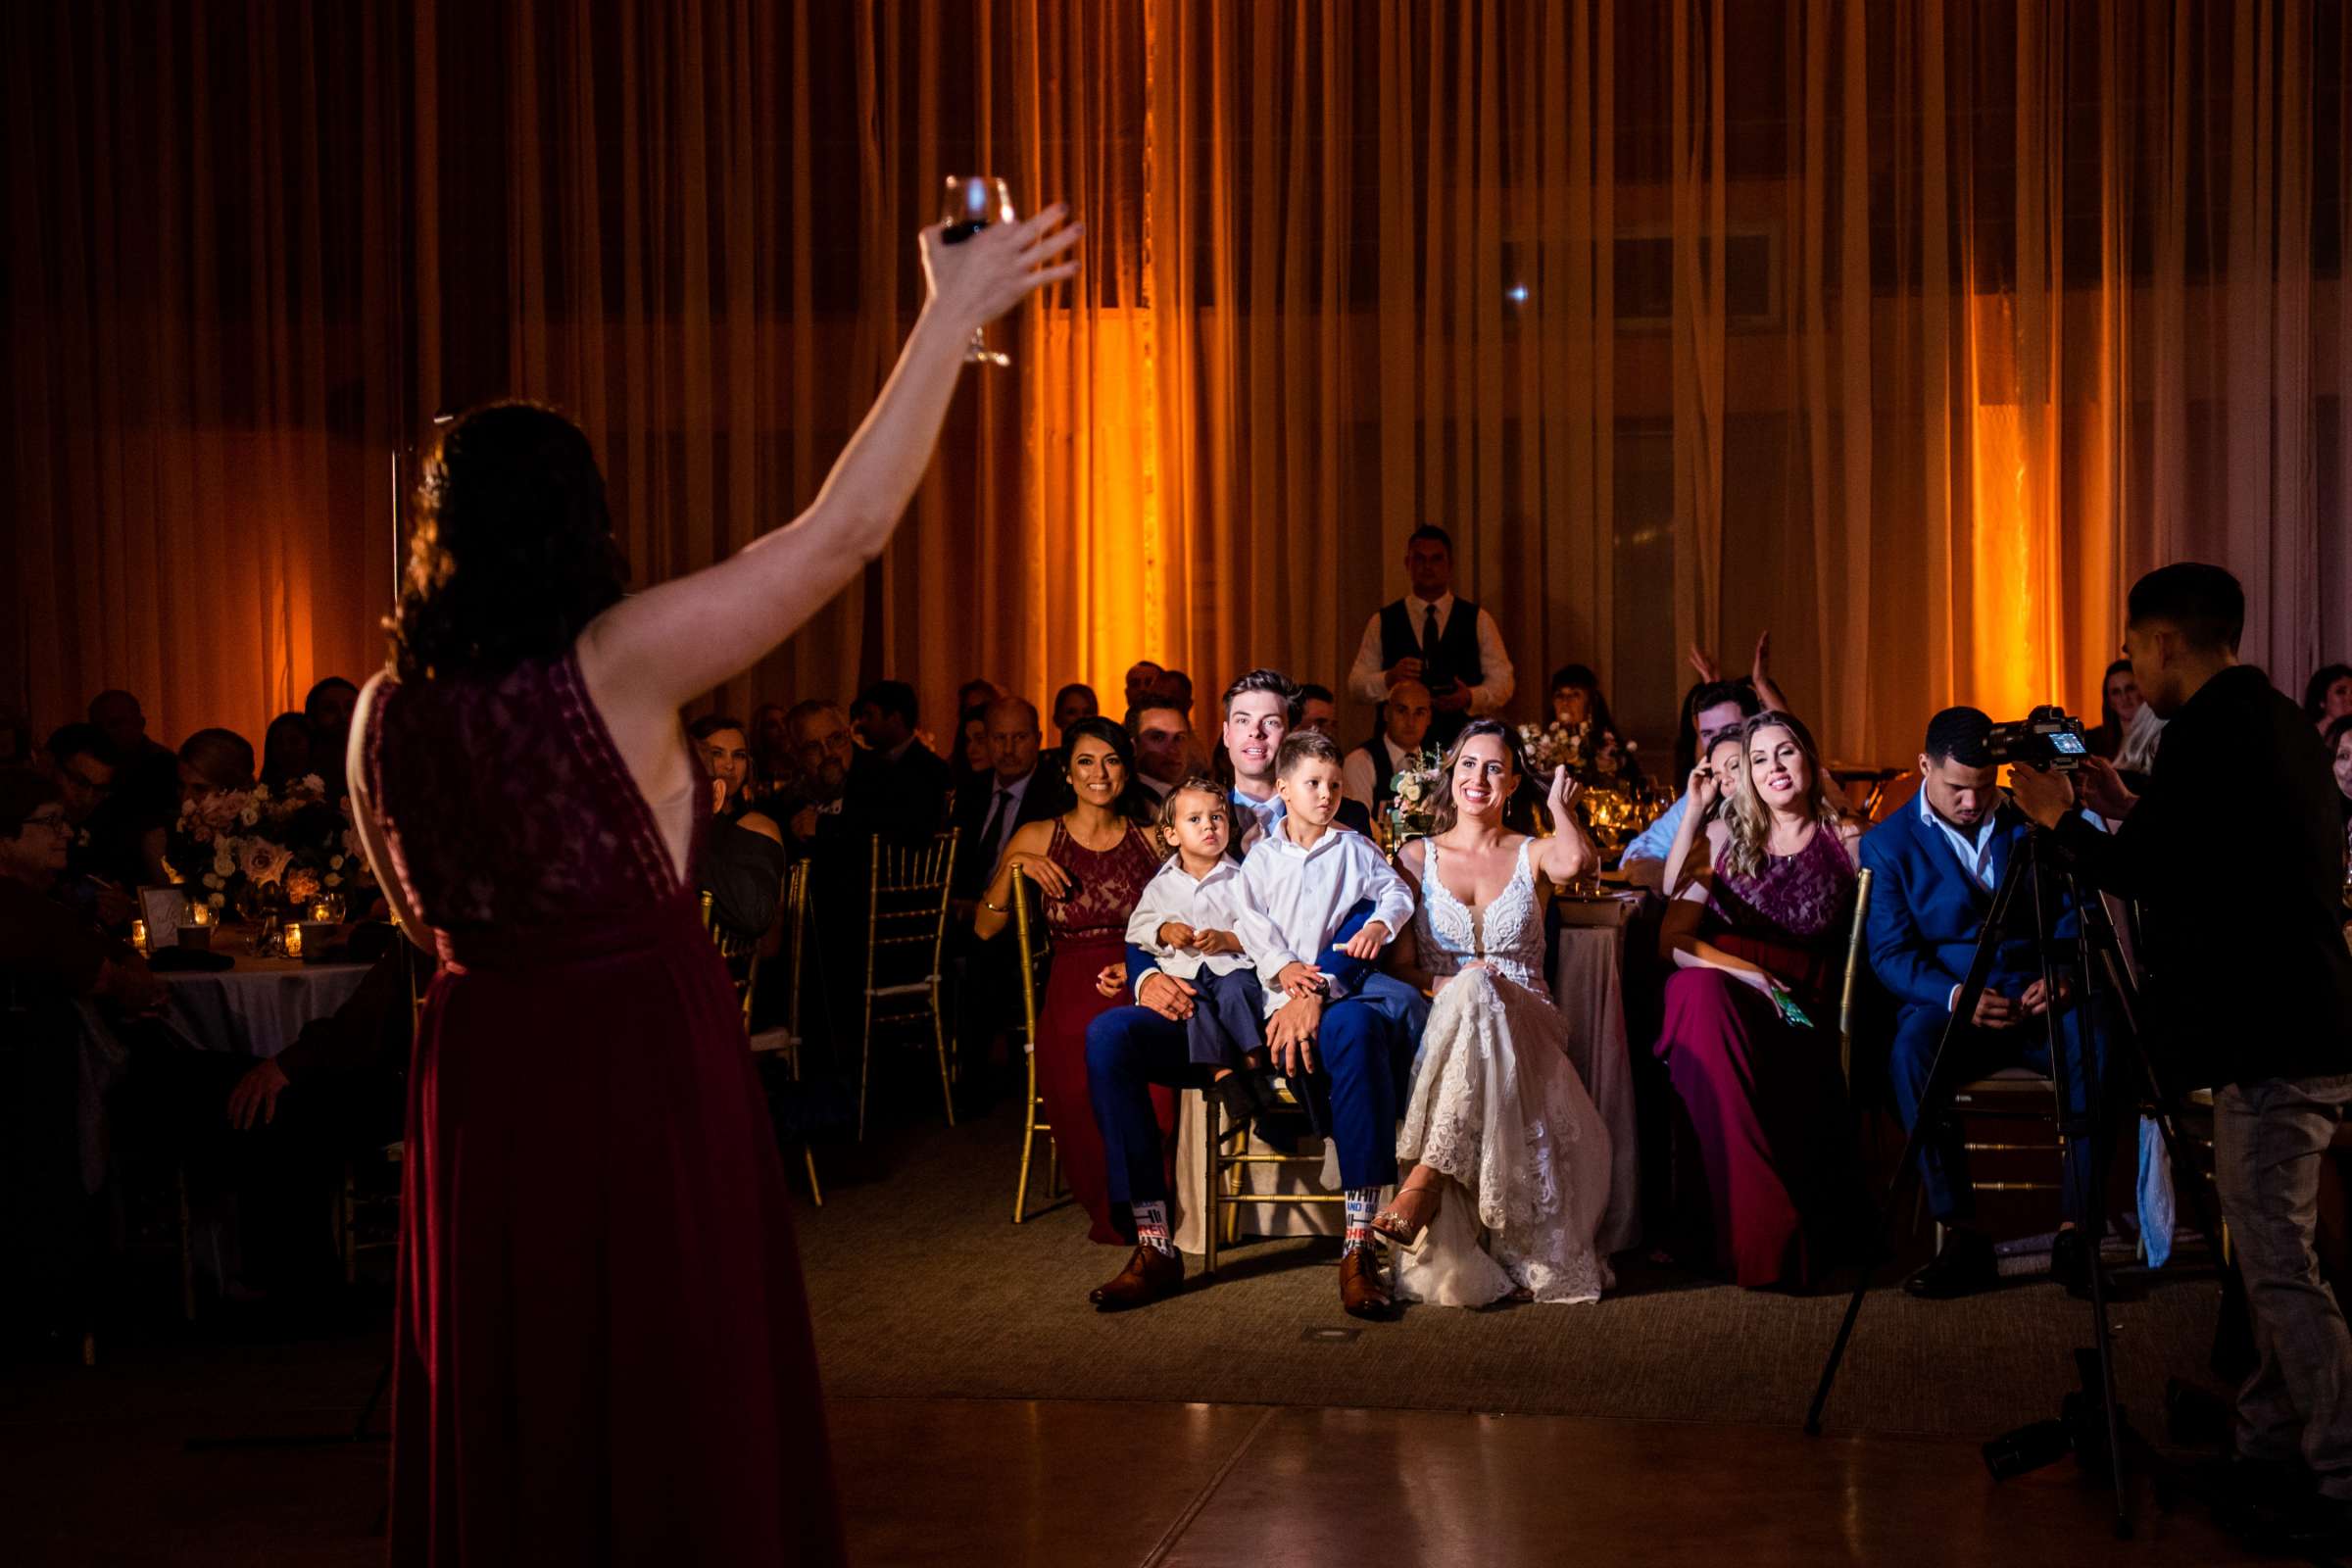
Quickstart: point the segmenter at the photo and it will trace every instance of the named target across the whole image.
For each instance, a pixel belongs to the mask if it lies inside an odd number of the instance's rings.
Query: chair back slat
[[[1038,1034],[1046,978],[1051,962],[1051,941],[1042,906],[1042,892],[1016,865],[1012,878],[1012,898],[1019,951],[1027,1049],[1034,1053]]]
[[[1852,1059],[1858,979],[1867,955],[1866,930],[1869,906],[1875,875],[1873,870],[1864,867],[1857,874],[1854,906],[1839,999],[1838,1021],[1841,1070],[1850,1093],[1852,1085]]]
[[[897,844],[877,836],[873,844],[869,897],[868,990],[883,986],[882,965],[886,956],[892,959],[893,979],[902,968],[914,980],[939,974],[959,831],[953,829],[919,845]],[[920,965],[904,961],[920,957]]]

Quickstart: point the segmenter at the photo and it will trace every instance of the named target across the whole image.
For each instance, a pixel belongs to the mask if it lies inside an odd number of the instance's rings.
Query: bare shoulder
[[[785,841],[780,827],[773,819],[761,812],[746,811],[736,819],[738,826],[782,845]]]
[[[1006,845],[1006,853],[1021,851],[1044,855],[1051,847],[1057,818],[1049,817],[1024,824],[1017,829]]]

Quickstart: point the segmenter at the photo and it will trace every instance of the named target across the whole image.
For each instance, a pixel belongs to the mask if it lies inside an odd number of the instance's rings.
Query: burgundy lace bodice
[[[1062,822],[1056,819],[1047,857],[1070,873],[1076,887],[1067,900],[1046,899],[1044,907],[1052,939],[1056,942],[1123,940],[1128,922],[1147,886],[1158,869],[1159,859],[1141,831],[1131,828],[1115,848],[1104,852],[1091,851],[1070,836]]]
[[[401,683],[387,675],[368,711],[364,761],[368,792],[411,906],[424,923],[443,934],[498,930],[506,937],[608,923],[682,899],[682,886],[659,827],[587,693],[576,660],[568,654],[559,660],[527,662],[497,677]],[[692,858],[699,861],[707,819],[698,812]]]
[[[1768,858],[1756,873],[1745,875],[1718,870],[1701,933],[1710,942],[1765,967],[1800,993],[1826,996],[1834,989],[1850,916],[1857,870],[1838,833],[1824,826],[1795,856]]]

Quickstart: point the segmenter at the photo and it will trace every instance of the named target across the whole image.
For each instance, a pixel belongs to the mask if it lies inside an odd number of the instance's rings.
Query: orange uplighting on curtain
[[[1978,294],[1969,301],[1972,334],[1969,440],[1971,462],[1969,682],[1961,695],[1973,705],[2002,715],[2022,714],[2034,705],[2061,700],[2057,646],[2052,634],[2054,586],[2048,568],[2057,519],[2051,514],[2048,466],[2058,460],[2049,447],[2050,411],[2031,409],[2023,397],[2020,356],[2034,349],[2019,342],[2010,295]]]
[[[1149,310],[1101,307],[1083,313],[1056,308],[1043,312],[1037,396],[1045,419],[1032,456],[1037,474],[1032,521],[1041,536],[1048,572],[1059,583],[1064,607],[1056,618],[1058,668],[1103,693],[1116,693],[1129,664],[1161,649],[1161,516],[1156,459],[1157,391],[1152,368],[1153,323]]]

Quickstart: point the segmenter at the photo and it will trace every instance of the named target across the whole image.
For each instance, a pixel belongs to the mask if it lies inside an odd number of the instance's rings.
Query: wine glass
[[[1016,215],[1007,182],[1000,177],[977,175],[949,175],[945,181],[941,220],[947,225],[941,239],[946,244],[959,244],[992,222],[1011,222]],[[975,327],[963,363],[1009,367],[1009,355],[988,348],[985,327]]]

